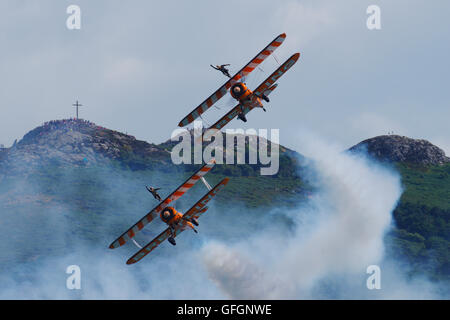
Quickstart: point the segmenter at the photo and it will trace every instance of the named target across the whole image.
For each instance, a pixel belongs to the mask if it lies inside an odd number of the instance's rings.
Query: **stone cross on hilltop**
[[[78,101],[77,99],[75,104],[73,104],[71,105],[76,107],[76,118],[78,121],[79,117],[78,115],[79,113],[79,107],[84,106],[78,102]]]

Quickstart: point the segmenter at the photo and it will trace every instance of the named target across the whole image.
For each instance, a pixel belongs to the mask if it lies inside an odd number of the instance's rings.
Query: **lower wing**
[[[139,261],[140,260],[152,251],[170,236],[170,229],[168,228],[165,230],[159,235],[149,243],[130,258],[126,263],[129,264],[133,264]]]
[[[214,129],[219,130],[221,129],[237,116],[241,111],[241,104],[238,104],[225,115],[214,124],[210,127],[207,129]],[[263,91],[263,92],[267,97],[277,86],[277,84],[275,84]],[[256,107],[252,106],[244,106],[242,112],[243,110],[244,116],[245,115]],[[206,135],[205,133],[204,138],[204,139],[208,139],[210,138],[207,133]]]
[[[253,92],[256,96],[261,97],[263,93],[273,85],[281,76],[295,64],[300,56],[300,53],[295,53],[287,60],[262,83]]]
[[[189,219],[194,218],[198,218],[201,214],[205,212],[205,205],[215,196],[216,196],[219,191],[229,182],[229,178],[225,178],[222,180],[203,197],[192,207],[183,215],[183,218]]]

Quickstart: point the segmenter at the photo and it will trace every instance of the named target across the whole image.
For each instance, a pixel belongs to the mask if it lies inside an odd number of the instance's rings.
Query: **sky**
[[[125,132],[147,142],[160,143],[168,140],[180,120],[227,80],[224,76],[210,68],[210,64],[231,63],[231,72],[236,72],[280,33],[286,32],[287,37],[282,46],[246,80],[252,90],[294,52],[301,52],[300,60],[280,79],[265,113],[258,109],[250,113],[246,125],[235,119],[228,128],[280,129],[280,143],[302,152],[297,143],[299,131],[306,130],[348,148],[364,139],[390,132],[415,138],[427,139],[450,153],[450,93],[448,87],[450,75],[450,21],[448,17],[450,2],[437,0],[431,5],[426,1],[386,0],[306,1],[183,1],[92,1],[82,0],[60,1],[23,1],[5,0],[0,3],[0,38],[1,48],[0,73],[0,143],[9,146],[30,130],[49,120],[73,117],[76,109],[71,106],[77,99],[84,105],[79,116],[108,128]],[[212,124],[234,104],[228,95],[204,115],[205,122]],[[68,30],[66,8],[73,3],[81,8],[81,30]],[[369,30],[366,25],[368,5],[378,5],[381,10],[381,30]]]

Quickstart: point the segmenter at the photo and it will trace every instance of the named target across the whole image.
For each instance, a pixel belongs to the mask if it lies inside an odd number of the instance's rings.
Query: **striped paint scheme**
[[[261,97],[263,93],[273,85],[280,77],[296,63],[300,56],[300,53],[295,53],[288,59],[275,71],[255,89],[253,93],[257,96]]]
[[[257,87],[253,93],[253,94],[260,98],[263,92],[267,97],[277,86],[277,84],[274,84],[280,77],[296,63],[300,55],[299,53],[295,53],[288,59],[275,71],[263,82]],[[232,120],[237,117],[240,111],[241,105],[240,103],[232,109],[224,116],[214,124],[206,130],[215,129],[220,130]],[[243,108],[244,115],[251,111],[253,109],[259,105],[257,103],[253,103],[245,106]],[[206,134],[202,137],[205,139],[210,139]]]
[[[159,235],[148,244],[131,257],[126,263],[127,264],[133,264],[137,262],[147,255],[149,253],[154,250],[157,246],[167,239],[170,235],[170,231],[168,227]]]
[[[210,161],[201,168],[188,179],[178,188],[145,216],[139,221],[124,233],[109,246],[109,248],[113,249],[123,245],[129,240],[135,236],[141,229],[159,215],[157,214],[160,212],[172,202],[179,198],[188,190],[203,176],[215,165],[215,159],[211,159]]]
[[[214,124],[206,130],[212,129],[216,129],[219,130],[221,129],[238,115],[240,111],[241,105],[242,104],[239,104],[232,109],[224,116]],[[254,104],[249,106],[244,106],[243,110],[244,114],[245,115],[252,110],[258,105]],[[272,91],[277,87],[277,83],[275,85],[265,90],[265,96],[269,96]],[[204,139],[210,139],[210,137],[205,132]]]
[[[229,178],[225,178],[221,181],[203,197],[190,209],[183,215],[188,219],[194,217],[199,218],[208,208],[204,206],[229,182]],[[133,264],[139,261],[153,250],[170,236],[170,232],[169,227],[149,243],[130,258],[127,262],[127,264]],[[175,237],[179,235],[179,234],[186,229],[181,228],[175,230]]]
[[[225,178],[222,180],[203,197],[183,215],[187,218],[189,219],[193,217],[198,217],[204,212],[203,210],[208,202],[224,187],[225,187],[229,180],[229,178]]]
[[[286,34],[284,33],[278,36],[266,47],[259,53],[245,66],[238,72],[229,80],[195,109],[182,120],[180,122],[178,125],[179,127],[183,127],[187,125],[192,122],[202,114],[227,93],[228,89],[234,84],[250,73],[261,63],[274,51],[279,47],[286,38]]]

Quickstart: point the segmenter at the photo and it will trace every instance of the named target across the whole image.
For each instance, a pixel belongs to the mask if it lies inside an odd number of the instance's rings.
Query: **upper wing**
[[[183,127],[194,121],[197,118],[209,108],[222,97],[226,94],[231,85],[238,81],[243,77],[247,76],[251,72],[271,54],[274,50],[280,46],[286,37],[285,32],[277,37],[267,46],[260,52],[245,66],[231,78],[215,92],[184,118],[177,126]]]
[[[212,159],[196,172],[171,194],[152,210],[140,220],[126,231],[109,246],[112,249],[123,245],[127,241],[135,236],[135,234],[143,228],[147,224],[153,220],[164,208],[168,206],[170,202],[177,200],[179,198],[188,190],[203,176],[214,166],[216,160]]]
[[[295,53],[287,60],[275,71],[259,86],[253,91],[254,94],[259,97],[277,81],[280,77],[296,63],[300,55],[300,53]]]
[[[225,178],[220,182],[212,189],[202,198],[190,209],[182,217],[190,218],[194,217],[197,218],[204,213],[208,209],[205,205],[229,182],[229,178]],[[170,232],[169,227],[149,243],[130,258],[127,262],[127,264],[134,264],[140,260],[156,248],[160,244],[164,241],[170,236]],[[177,229],[174,235],[175,237],[181,233],[184,229]]]

